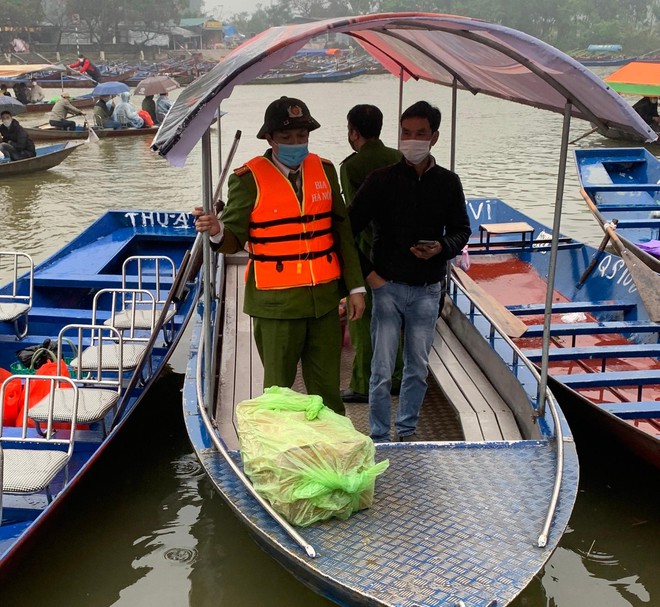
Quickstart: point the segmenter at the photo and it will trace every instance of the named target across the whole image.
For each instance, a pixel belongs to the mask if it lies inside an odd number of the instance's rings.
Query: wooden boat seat
[[[248,256],[243,253],[233,255],[224,255],[225,268],[223,337],[220,358],[220,372],[219,393],[216,397],[217,402],[231,402],[236,403],[260,396],[263,392],[263,383],[264,373],[253,336],[253,328],[250,317],[243,313],[244,293],[244,274]],[[216,420],[221,429],[221,434],[226,440],[228,449],[238,449],[239,445],[236,433],[233,407],[219,407],[216,411]]]
[[[615,212],[640,211],[647,212],[651,212],[656,210],[660,210],[660,202],[656,203],[645,203],[641,204],[629,203],[618,203],[614,202],[610,203],[599,203],[597,208],[601,211],[607,211],[608,213]]]
[[[31,494],[45,492],[48,502],[52,501],[50,486],[52,482],[60,473],[65,472],[65,484],[68,480],[67,466],[73,454],[75,432],[53,431],[52,426],[54,399],[48,398],[47,429],[43,436],[35,434],[28,425],[29,418],[26,414],[21,421],[20,433],[3,433],[4,421],[1,417],[4,412],[0,407],[0,475],[2,480],[0,495],[0,522],[2,519],[2,494]],[[77,423],[78,388],[70,378],[53,376],[12,376],[4,381],[0,389],[0,401],[4,401],[5,393],[11,382],[24,381],[25,389],[28,393],[33,381],[50,381],[50,395],[63,383],[67,383],[72,396],[71,413],[71,420],[73,424]]]
[[[651,218],[629,219],[619,219],[617,225],[617,229],[626,228],[660,228],[660,217],[658,218]]]
[[[479,226],[480,236],[480,244],[484,244],[487,250],[491,243],[491,238],[494,234],[495,236],[519,233],[521,241],[523,245],[527,244],[530,246],[534,236],[534,228],[526,222],[507,222],[503,223],[484,223]],[[527,235],[529,235],[529,241],[527,241]]]
[[[0,293],[0,322],[13,323],[16,337],[20,339],[28,333],[28,318],[33,303],[32,299],[34,284],[34,263],[32,257],[25,253],[10,251],[0,251],[0,269],[9,270],[12,278],[7,293]],[[27,274],[28,280],[27,293],[19,288],[18,280],[23,274]]]
[[[468,243],[470,255],[519,254],[521,247],[525,247],[525,253],[540,253],[549,251],[551,245],[549,240],[537,240],[528,241],[530,240],[499,240],[491,241],[487,248],[476,240]],[[584,245],[567,237],[561,237],[558,243],[558,250],[575,249],[582,249]]]
[[[70,366],[73,371],[73,379],[78,387],[77,418],[78,423],[86,424],[101,422],[104,437],[107,433],[105,418],[110,410],[115,410],[121,393],[123,381],[123,366],[118,363],[111,366],[112,373],[107,372],[108,361],[107,348],[115,349],[122,338],[119,329],[100,325],[71,324],[62,328],[58,336],[57,363],[59,368],[67,349],[71,348],[72,360]],[[51,408],[49,395],[29,409],[29,416],[37,425],[46,424],[51,410],[53,421],[71,423],[74,403],[72,391],[65,388],[56,388],[53,395],[54,403]],[[85,344],[90,342],[98,345],[91,348],[85,348]],[[75,355],[79,352],[85,352],[82,361]]]
[[[429,369],[436,379],[441,389],[455,408],[459,416],[466,441],[521,440],[521,434],[511,410],[483,373],[468,351],[455,336],[442,318],[439,318],[436,327],[433,346],[429,358]]]
[[[654,370],[632,371],[616,371],[601,373],[582,373],[552,376],[558,381],[574,389],[605,388],[610,387],[637,386],[641,387],[647,385],[660,385],[660,370]]]
[[[660,401],[645,401],[641,402],[602,403],[598,407],[622,419],[637,420],[660,418]]]
[[[610,334],[620,333],[624,334],[633,333],[656,333],[660,332],[660,324],[647,321],[612,321],[610,322],[557,323],[550,326],[550,333],[554,336],[573,336],[573,346],[575,346],[575,338],[579,335],[587,335]],[[529,325],[524,337],[542,337],[543,333],[543,325]]]
[[[649,183],[645,184],[639,183],[609,183],[607,184],[600,184],[594,185],[586,184],[584,187],[587,192],[653,192],[660,191],[660,184],[656,183]]]
[[[609,300],[605,301],[591,301],[557,302],[552,304],[552,314],[562,314],[578,312],[592,313],[599,312],[626,311],[634,308],[635,304],[627,302],[615,300]],[[545,308],[545,303],[540,304],[533,304],[511,305],[506,307],[510,312],[516,315],[537,315],[544,314]]]
[[[612,358],[620,359],[631,358],[643,358],[647,357],[651,358],[660,356],[660,344],[622,344],[624,345],[580,347],[560,347],[550,349],[548,359],[550,362],[559,361],[602,359],[604,360]],[[541,349],[535,349],[533,350],[523,350],[524,355],[532,362],[537,362],[541,361]]]

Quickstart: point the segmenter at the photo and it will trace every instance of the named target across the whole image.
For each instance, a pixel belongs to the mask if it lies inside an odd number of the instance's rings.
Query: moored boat
[[[303,79],[304,73],[297,73],[276,72],[264,74],[252,80],[247,84],[289,84]]]
[[[300,80],[301,83],[335,82],[351,79],[367,72],[366,68],[347,68],[345,69],[330,69],[308,72],[304,74]]]
[[[10,376],[3,384],[4,405],[1,433],[0,483],[0,574],[4,574],[26,555],[27,544],[32,544],[31,557],[42,525],[58,510],[118,434],[166,363],[180,339],[191,313],[198,287],[190,270],[189,250],[196,237],[191,216],[180,211],[109,211],[72,241],[36,267],[26,253],[4,251],[0,253],[0,272],[11,281],[0,289],[0,368],[20,374]],[[50,350],[54,368],[67,377],[65,387],[50,382],[40,366],[35,376],[29,372],[30,362],[18,366],[17,350],[35,353],[48,339],[59,348]],[[45,401],[40,402],[30,390],[27,404],[10,420],[11,390],[33,385],[37,377],[46,377]],[[35,451],[51,454],[58,467],[52,468]],[[26,470],[34,473],[28,485],[23,484]]]
[[[644,148],[595,148],[595,149],[575,149],[575,161],[584,199],[603,230],[608,226],[616,231],[616,235],[626,247],[630,251],[656,272],[660,272],[660,160]]]
[[[71,104],[78,109],[90,108],[94,106],[96,102],[96,98],[90,94],[78,96],[70,99]],[[30,103],[25,106],[28,113],[44,112],[51,111],[56,102],[49,102],[34,103]]]
[[[651,310],[657,311],[658,276],[648,268],[640,283],[636,283],[629,264],[620,257],[563,236],[558,243],[558,267],[551,307],[550,344],[548,355],[550,385],[568,419],[580,449],[630,454],[660,469],[660,352],[658,348],[659,324],[649,317]],[[549,242],[552,230],[497,199],[470,199],[469,204],[473,232],[482,236],[471,241],[469,276],[512,315],[524,321],[528,328],[515,341],[524,356],[540,365],[543,361],[540,347],[549,265]],[[647,281],[655,283],[647,294],[643,290]]]
[[[25,127],[26,131],[33,141],[66,140],[80,140],[89,138],[89,127],[79,125],[73,130],[58,129],[49,125],[44,125],[37,127]],[[114,129],[98,127],[91,127],[97,137],[102,138],[131,137],[153,135],[158,131],[158,125],[153,127],[135,128],[124,128]]]
[[[540,522],[544,508],[514,462],[525,451],[530,469],[547,470],[546,447],[560,446],[553,492],[559,499],[545,548],[555,541],[574,488],[572,441],[562,437],[561,411],[551,420],[542,400],[553,401],[540,387],[548,379],[542,367],[539,377],[511,340],[527,327],[463,275],[452,283],[458,292],[438,323],[428,372],[436,377],[461,420],[461,437],[445,442],[430,430],[426,442],[376,445],[377,460],[390,459],[390,469],[377,480],[374,506],[343,521],[327,521],[297,532],[274,514],[243,477],[234,414],[235,404],[261,392],[262,370],[253,346],[250,319],[242,314],[242,256],[222,256],[215,276],[208,265],[208,284],[217,284],[218,293],[206,291],[196,328],[184,392],[184,417],[191,441],[212,483],[260,544],[302,582],[342,605],[379,605],[472,606],[508,605],[547,560],[549,553],[530,552],[528,541],[508,543],[514,536],[533,538],[532,526],[522,529],[502,515],[495,493],[510,495],[509,490],[530,496],[529,511]],[[467,18],[425,14],[404,13],[341,18],[271,29],[242,45],[210,73],[189,86],[176,101],[151,146],[175,165],[181,165],[209,125],[210,117],[236,86],[279,64],[309,39],[339,32],[353,37],[395,74],[492,95],[563,114],[564,120],[560,156],[565,160],[571,115],[619,124],[622,128],[653,137],[634,111],[590,72],[548,45],[506,27]],[[493,504],[492,512],[481,511],[471,522],[461,517],[461,510],[476,499],[475,488]],[[476,474],[473,464],[485,470],[500,458],[499,469],[516,469],[513,479],[496,473]],[[555,268],[559,241],[555,234],[542,245]],[[211,170],[204,172],[205,207],[212,207]],[[454,168],[455,140],[452,136],[450,168]],[[452,118],[456,116],[457,95],[452,96]],[[488,433],[496,428],[502,432],[497,439]],[[561,217],[561,196],[554,212]],[[509,429],[519,433],[519,439],[506,434]],[[536,477],[548,480],[546,471]],[[468,496],[458,505],[459,495]],[[546,290],[552,295],[552,280]]]
[[[12,161],[7,158],[0,160],[0,178],[51,169],[62,162],[84,142],[68,142],[49,146],[37,147],[35,157]]]

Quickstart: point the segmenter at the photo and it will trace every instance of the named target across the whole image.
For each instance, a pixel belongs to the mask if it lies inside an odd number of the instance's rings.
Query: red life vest
[[[245,164],[253,173],[257,187],[257,197],[250,218],[248,242],[248,249],[258,289],[281,289],[326,283],[339,278],[341,273],[332,233],[332,190],[324,171],[320,157],[309,153],[301,165],[302,176],[302,201],[299,201],[290,182],[273,163],[264,157],[256,157]]]

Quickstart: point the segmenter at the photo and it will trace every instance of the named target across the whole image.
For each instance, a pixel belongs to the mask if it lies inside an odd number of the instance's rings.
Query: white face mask
[[[431,142],[428,140],[407,139],[400,142],[399,149],[407,161],[414,165],[417,165],[424,161],[430,153]]]
[[[11,126],[12,120],[13,119],[8,119],[10,120],[2,120],[2,124],[6,127],[8,128]]]

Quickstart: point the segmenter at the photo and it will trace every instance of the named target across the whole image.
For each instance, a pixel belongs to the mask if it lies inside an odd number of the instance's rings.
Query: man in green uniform
[[[271,149],[235,170],[228,180],[228,201],[220,220],[213,214],[204,215],[201,208],[195,209],[197,231],[208,231],[215,248],[224,253],[234,253],[242,250],[247,242],[251,258],[246,280],[244,312],[252,317],[256,344],[264,367],[264,387],[293,385],[299,360],[308,393],[320,395],[327,406],[340,413],[344,411],[339,388],[341,336],[338,308],[339,300],[348,293],[348,314],[350,319],[360,319],[364,309],[364,286],[359,262],[336,171],[331,162],[308,152],[309,132],[320,127],[303,102],[297,99],[281,97],[266,108],[264,123],[256,137],[267,141]],[[330,238],[332,251],[318,249],[315,254],[282,254],[296,249],[313,251],[317,240],[325,247]],[[311,284],[296,284],[296,275],[305,275],[310,268]],[[264,220],[265,211],[270,211],[275,220]],[[295,205],[297,218],[291,215],[292,200]]]
[[[373,105],[361,104],[353,107],[348,113],[348,143],[355,152],[342,161],[340,169],[340,178],[344,197],[347,205],[351,203],[357,191],[369,174],[376,169],[398,162],[402,156],[398,150],[386,147],[379,137],[382,129],[383,115],[379,108]],[[355,352],[349,389],[343,390],[341,394],[343,402],[368,402],[369,385],[372,351],[370,328],[371,320],[371,292],[367,287],[365,311],[361,319],[349,321],[349,331],[353,348]],[[372,237],[371,229],[367,228],[358,236],[358,246],[367,259],[371,257]],[[397,392],[401,384],[402,359],[399,351],[396,368],[392,381],[392,391]]]

